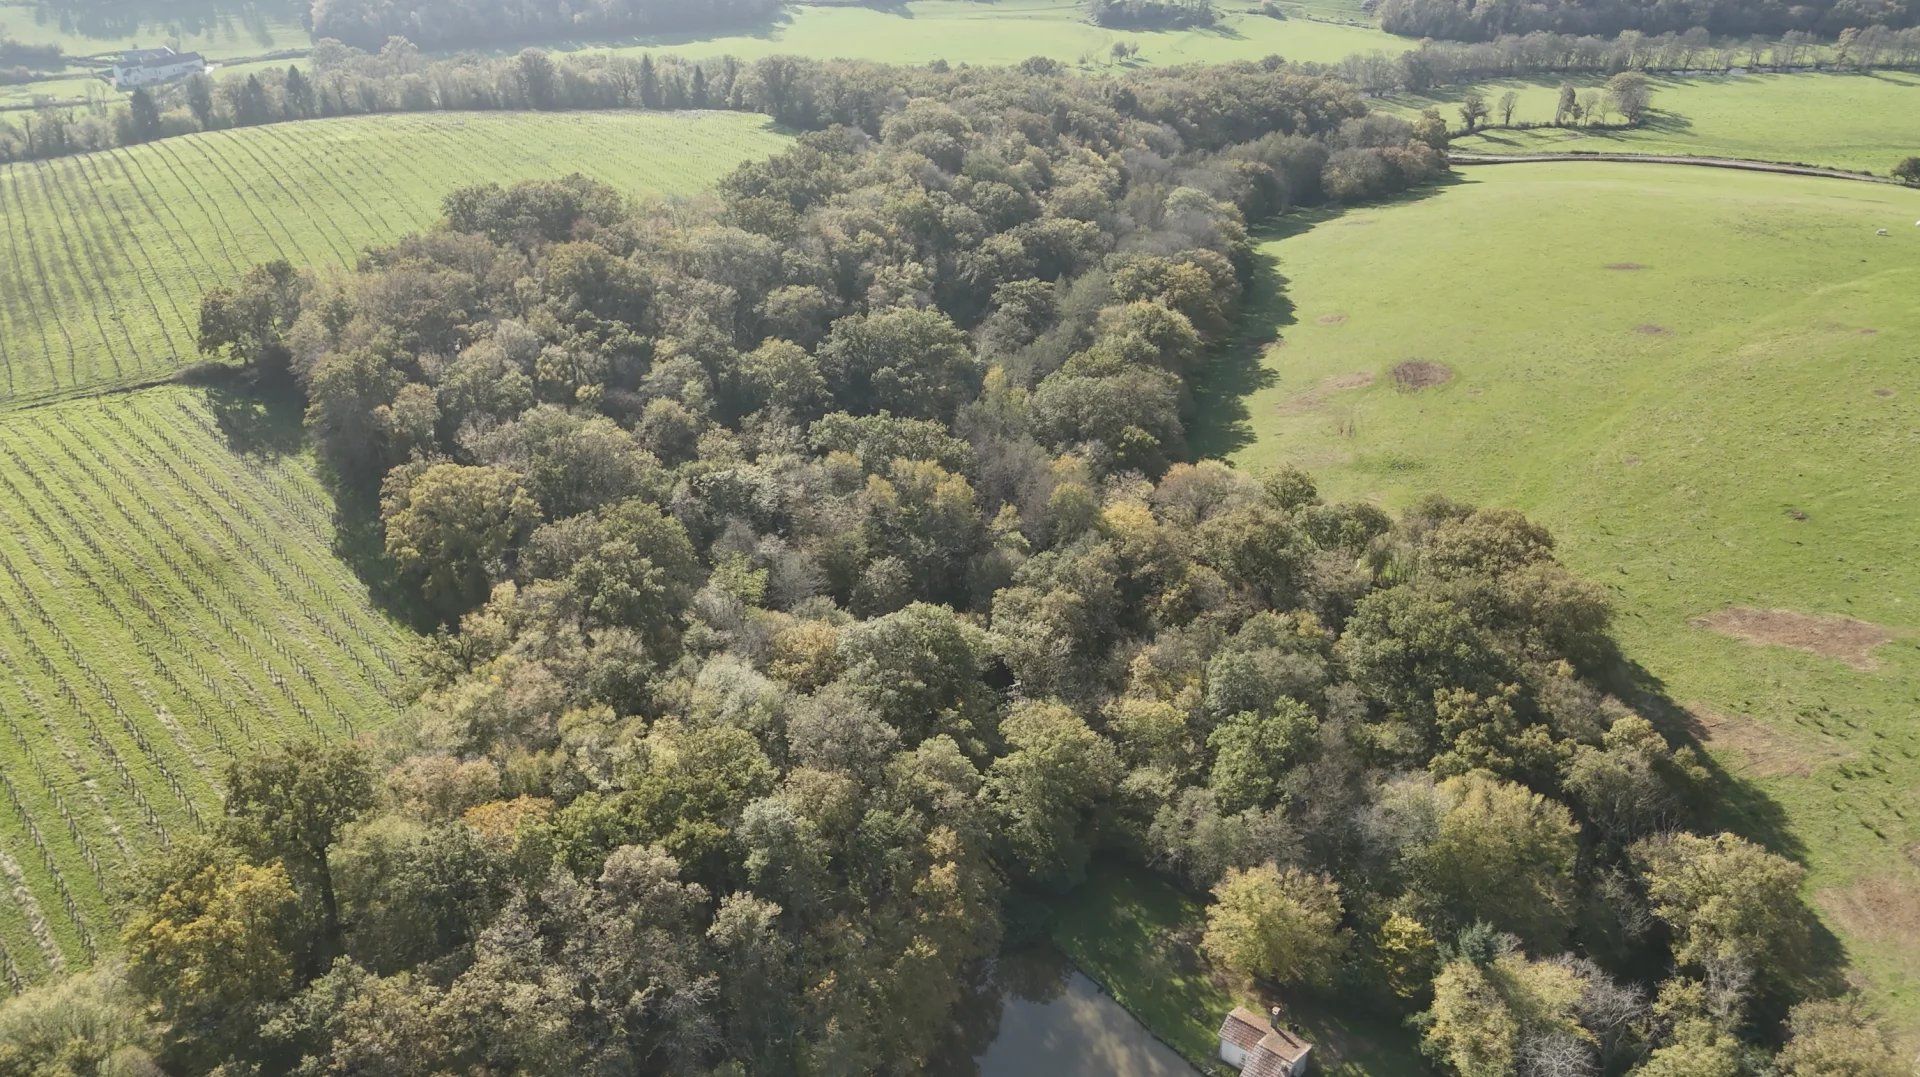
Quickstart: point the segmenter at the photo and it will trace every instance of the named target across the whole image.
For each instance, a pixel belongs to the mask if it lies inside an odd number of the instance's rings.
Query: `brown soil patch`
[[[1348,316],[1343,313],[1333,313],[1322,315],[1316,318],[1316,323],[1322,326],[1336,326],[1344,324],[1348,321]]]
[[[1882,387],[1873,390],[1873,395],[1880,398],[1891,398],[1897,395],[1896,390],[1890,388]]]
[[[1333,394],[1366,387],[1374,382],[1374,374],[1365,370],[1325,377],[1317,386],[1282,403],[1279,407],[1281,414],[1298,414],[1315,410],[1324,405]]]
[[[1803,510],[1796,508],[1790,507],[1785,510],[1786,514],[1793,520],[1803,522],[1809,520],[1809,515]]]
[[[1786,647],[1842,662],[1858,670],[1870,670],[1878,667],[1872,651],[1895,638],[1895,633],[1887,628],[1841,615],[1810,614],[1789,610],[1764,610],[1745,607],[1733,607],[1689,622],[1695,627],[1710,629],[1749,643]]]
[[[1664,336],[1671,335],[1672,331],[1666,327],[1655,324],[1648,323],[1636,326],[1633,331],[1643,335],[1654,336]]]
[[[1851,753],[1830,743],[1810,742],[1800,737],[1787,734],[1753,718],[1725,713],[1703,705],[1694,705],[1686,708],[1689,730],[1701,743],[1714,750],[1731,750],[1741,757],[1746,772],[1764,778],[1787,776],[1807,777],[1820,767],[1849,757]]]
[[[1857,330],[1857,335],[1864,336],[1876,336],[1879,332],[1878,328],[1861,328]]]
[[[1644,264],[1633,262],[1617,262],[1606,264],[1603,268],[1614,271],[1635,271],[1647,268]]]
[[[1889,949],[1902,956],[1909,967],[1920,969],[1920,884],[1911,873],[1896,871],[1861,879],[1847,886],[1822,889],[1815,894],[1815,900],[1847,934]]]
[[[1392,367],[1391,375],[1396,387],[1403,391],[1414,392],[1443,385],[1453,379],[1452,369],[1444,364],[1425,360],[1409,360]]]

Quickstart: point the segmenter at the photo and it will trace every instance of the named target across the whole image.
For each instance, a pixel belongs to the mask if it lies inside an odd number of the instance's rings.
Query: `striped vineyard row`
[[[0,984],[13,989],[85,962],[113,943],[116,927],[108,896],[141,857],[219,816],[221,768],[236,751],[266,743],[349,736],[375,728],[393,715],[407,663],[409,634],[376,611],[364,585],[332,554],[332,511],[306,457],[242,454],[233,449],[208,399],[195,390],[164,386],[135,393],[53,404],[0,418],[0,725]]]
[[[579,171],[639,195],[683,195],[703,190],[741,161],[775,152],[785,143],[759,116],[724,113],[428,113],[346,118],[205,133],[52,161],[0,166],[0,409],[161,379],[193,359],[199,299],[212,287],[234,281],[252,264],[277,259],[315,268],[348,264],[364,249],[431,225],[445,195],[459,184],[544,177]]]

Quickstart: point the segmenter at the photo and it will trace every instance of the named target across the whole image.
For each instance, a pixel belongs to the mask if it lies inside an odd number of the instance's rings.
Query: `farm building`
[[[1280,1009],[1276,1006],[1266,1018],[1244,1007],[1236,1007],[1226,1017],[1219,1031],[1219,1059],[1238,1069],[1242,1077],[1298,1077],[1305,1073],[1312,1045],[1280,1025]]]
[[[123,52],[119,60],[110,70],[110,80],[116,89],[126,90],[173,81],[205,70],[207,65],[200,53],[178,53],[167,47],[150,49],[134,49]]]

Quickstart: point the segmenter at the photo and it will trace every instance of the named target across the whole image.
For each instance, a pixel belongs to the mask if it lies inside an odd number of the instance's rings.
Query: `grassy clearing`
[[[1627,130],[1539,129],[1485,132],[1454,141],[1454,149],[1476,152],[1594,152],[1713,155],[1812,164],[1887,174],[1901,158],[1920,153],[1920,75],[1900,71],[1868,74],[1808,73],[1654,79],[1654,114],[1644,127]],[[1551,122],[1560,80],[1507,80],[1477,86],[1491,105],[1509,90],[1519,93],[1516,122]],[[1384,107],[1409,114],[1437,106],[1452,127],[1461,126],[1458,106],[1467,88],[1455,87],[1429,95],[1397,97],[1382,102]],[[1604,79],[1576,79],[1582,90],[1600,85]]]
[[[170,45],[181,51],[198,51],[213,59],[308,47],[311,42],[303,20],[304,0],[156,0],[98,0],[86,4],[53,0],[0,0],[0,20],[9,36],[29,44],[57,44],[70,56],[99,55],[128,47]]]
[[[1207,441],[1255,470],[1289,459],[1312,468],[1328,495],[1401,505],[1426,492],[1522,508],[1553,529],[1566,561],[1613,592],[1619,638],[1648,681],[1726,770],[1726,823],[1807,864],[1810,896],[1844,946],[1846,959],[1900,1029],[1920,1029],[1920,728],[1912,719],[1920,688],[1920,570],[1911,545],[1920,514],[1920,382],[1913,359],[1920,334],[1920,192],[1851,182],[1632,164],[1569,164],[1478,168],[1436,194],[1332,218],[1264,243],[1270,301],[1257,322],[1279,340],[1242,352],[1250,367],[1222,380],[1225,399],[1251,385],[1240,415],[1220,407]],[[1734,608],[1845,616],[1883,627],[1893,638],[1860,658],[1862,631],[1843,622],[1724,612]],[[1395,384],[1394,368],[1415,360],[1434,365],[1451,380],[1416,392]]]
[[[1139,869],[1105,864],[1053,910],[1052,940],[1075,964],[1103,986],[1158,1037],[1205,1070],[1228,1072],[1214,1062],[1219,1024],[1236,1003],[1262,1011],[1276,1002],[1288,1010],[1290,1024],[1315,1045],[1314,1070],[1335,1077],[1400,1077],[1423,1073],[1411,1031],[1384,1018],[1363,1014],[1360,1008],[1303,995],[1269,998],[1215,974],[1196,946],[1204,928],[1204,906],[1158,877]]]
[[[446,193],[460,185],[582,172],[636,194],[679,195],[703,190],[741,161],[775,152],[786,142],[763,117],[738,113],[440,113],[336,119],[194,135],[127,149],[0,168],[0,407],[164,376],[192,358],[200,296],[260,261],[283,258],[302,266],[344,265],[365,247],[431,224]]]
[[[636,52],[666,49],[689,56],[733,55],[746,60],[780,53],[919,64],[941,58],[955,64],[1005,65],[1041,54],[1068,63],[1095,65],[1107,63],[1113,44],[1124,42],[1139,46],[1138,64],[1222,63],[1279,54],[1290,60],[1332,62],[1357,52],[1407,50],[1416,43],[1370,26],[1346,23],[1353,16],[1335,12],[1341,0],[1301,7],[1303,17],[1278,20],[1247,12],[1252,5],[1232,4],[1218,25],[1203,29],[1164,31],[1113,31],[1089,23],[1080,0],[912,0],[896,6],[792,6],[778,24],[754,33],[709,37],[669,36],[622,43],[612,51]]]
[[[17,986],[84,962],[114,942],[119,925],[108,898],[117,880],[145,852],[218,816],[220,768],[231,753],[263,743],[352,735],[378,727],[392,715],[406,665],[408,633],[374,609],[365,587],[331,549],[333,509],[298,446],[298,417],[248,401],[179,386],[34,408],[0,420],[0,749],[0,987]]]

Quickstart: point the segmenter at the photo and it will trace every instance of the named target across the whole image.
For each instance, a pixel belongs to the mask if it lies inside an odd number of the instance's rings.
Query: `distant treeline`
[[[393,41],[376,54],[325,41],[312,52],[306,72],[296,67],[216,81],[201,74],[156,96],[137,90],[125,109],[46,108],[17,120],[0,119],[0,163],[81,153],[203,131],[336,116],[428,111],[552,109],[718,109],[762,113],[790,129],[819,130],[838,125],[871,129],[897,104],[900,68],[850,62],[824,62],[781,56],[745,63],[729,57],[697,62],[676,56],[582,54],[562,57],[531,48],[511,57],[428,58],[409,42]],[[1230,85],[1223,76],[1176,72],[1117,88],[1114,107],[1130,118],[1169,126],[1192,144],[1217,147],[1261,137],[1242,119],[1254,103],[1209,97]],[[1408,159],[1398,134],[1377,146],[1367,131],[1355,132],[1327,169],[1328,195],[1345,200],[1373,197],[1427,179],[1431,162]],[[1249,85],[1285,87],[1289,96],[1267,106],[1288,109],[1289,123],[1322,126],[1346,117],[1344,99],[1316,97],[1283,82],[1262,79]],[[1064,70],[1056,60],[1031,59],[1019,66],[1026,75],[1056,77]],[[1301,76],[1304,85],[1334,87],[1339,83]],[[928,77],[946,78],[946,65],[935,64]],[[962,78],[989,78],[990,69],[959,74]],[[1296,201],[1318,196],[1295,191]]]
[[[1718,36],[1780,35],[1789,31],[1818,32],[1830,37],[1847,28],[1880,25],[1898,28],[1920,24],[1920,0],[1629,0],[1532,0],[1526,3],[1489,3],[1472,0],[1382,0],[1377,10],[1383,28],[1397,34],[1457,40],[1485,40],[1504,35],[1546,31],[1563,33],[1612,35],[1624,30],[1659,33],[1699,28]]]
[[[1090,17],[1096,24],[1107,27],[1180,27],[1212,24],[1218,17],[1212,0],[1090,0]]]
[[[1836,44],[1819,41],[1812,33],[1796,31],[1777,39],[1757,37],[1740,42],[1716,42],[1703,30],[1650,36],[1629,30],[1613,38],[1539,32],[1476,43],[1424,42],[1420,48],[1397,55],[1378,51],[1350,56],[1326,69],[1370,93],[1412,91],[1495,78],[1559,74],[1611,74],[1625,71],[1682,72],[1749,70],[1798,70],[1813,67],[1835,70],[1920,67],[1920,28],[1894,30],[1877,26],[1843,32]]]
[[[58,70],[66,64],[63,51],[59,45],[29,45],[5,36],[4,32],[0,32],[0,84],[30,81],[48,71]]]
[[[576,35],[611,35],[703,31],[750,25],[770,18],[780,10],[780,0],[313,0],[312,27],[316,38],[332,38],[361,48],[378,48],[391,36],[403,36],[426,49],[547,40]]]

